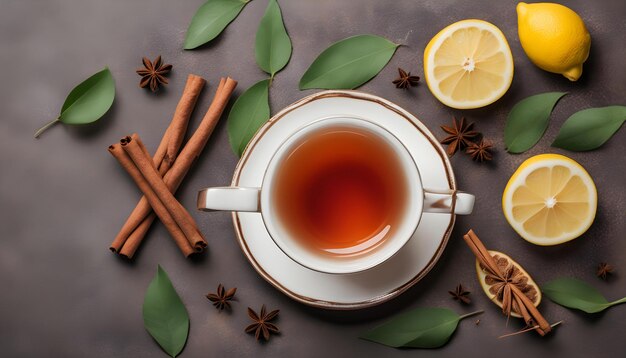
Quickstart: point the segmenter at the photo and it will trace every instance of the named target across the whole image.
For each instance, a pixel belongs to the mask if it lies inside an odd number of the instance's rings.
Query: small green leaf
[[[216,37],[226,28],[229,23],[233,21],[250,0],[208,0],[199,8],[193,17],[187,31],[184,45],[184,49],[188,50],[196,48],[212,40]]]
[[[100,118],[110,109],[115,97],[115,83],[111,73],[107,67],[105,69],[93,75],[75,87],[68,95],[62,107],[59,117],[45,125],[34,134],[36,138],[47,129],[54,124],[60,122],[73,125],[92,123]]]
[[[300,90],[313,88],[330,89],[353,89],[362,85],[378,74],[390,60],[399,45],[379,36],[371,35],[360,35],[344,39],[333,44],[321,53],[310,66],[301,78],[299,85]]]
[[[243,93],[239,97],[235,102],[228,116],[227,125],[227,129],[231,146],[236,155],[241,156],[245,148],[258,129],[269,119],[270,113],[268,94],[270,80],[266,79],[258,82]]]
[[[609,107],[594,108],[586,109],[578,112],[569,117],[560,130],[552,146],[574,151],[586,151],[595,149],[601,146],[612,137],[612,136],[622,125],[626,120],[626,106],[607,106]]]
[[[256,61],[260,68],[269,74],[273,77],[278,72],[287,64],[291,56],[292,50],[291,42],[284,25],[280,9],[276,0],[270,0],[265,13],[259,25],[256,36],[255,53]]]
[[[398,315],[387,322],[361,335],[360,338],[396,348],[402,347],[419,348],[436,348],[445,345],[455,331],[460,320],[465,318],[483,312],[479,311],[460,316],[453,311],[443,308],[418,308],[406,313]]]
[[[184,347],[188,336],[189,328],[189,317],[186,308],[175,290],[166,272],[158,265],[157,274],[148,287],[143,304],[143,315],[144,325],[146,329],[162,348],[166,352],[173,358],[180,353]]]
[[[573,278],[560,278],[546,284],[542,287],[542,291],[549,299],[558,304],[566,307],[581,310],[588,313],[596,313],[602,311],[611,306],[626,302],[626,297],[616,301],[610,302],[596,289],[583,281]]]
[[[521,153],[531,148],[540,140],[548,126],[550,115],[558,100],[566,94],[565,92],[548,92],[524,98],[513,107],[508,116],[505,127],[504,136],[504,141],[508,152],[515,153]]]

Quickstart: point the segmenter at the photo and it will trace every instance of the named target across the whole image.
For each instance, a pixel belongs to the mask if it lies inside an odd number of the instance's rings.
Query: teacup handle
[[[204,189],[199,191],[197,201],[197,209],[204,211],[227,211],[250,212],[260,212],[260,188],[236,187],[213,187]]]
[[[475,200],[475,196],[465,192],[454,190],[440,190],[424,189],[424,204],[423,211],[431,213],[453,213],[457,215],[467,215],[472,213]]]

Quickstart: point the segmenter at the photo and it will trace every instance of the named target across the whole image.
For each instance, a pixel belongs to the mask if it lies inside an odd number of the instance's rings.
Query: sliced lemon
[[[504,35],[495,25],[481,20],[469,19],[454,23],[445,28],[432,38],[424,51],[424,71],[427,84],[430,90],[437,99],[447,106],[460,109],[478,108],[491,104],[503,96],[509,88],[512,81],[514,69],[513,60],[509,46]]]
[[[530,158],[523,162],[510,179],[503,193],[502,202],[504,214],[509,223],[520,236],[531,243],[546,246],[564,243],[580,236],[590,227],[595,217],[597,206],[597,194],[595,185],[591,177],[583,167],[575,161],[565,156],[556,154],[542,154]]]
[[[514,284],[529,298],[535,307],[539,305],[542,297],[541,292],[538,286],[529,274],[516,262],[507,255],[497,251],[489,250],[489,252],[495,260],[497,265],[501,268],[503,272],[508,272],[510,277],[506,277]],[[503,292],[499,289],[503,286],[497,281],[489,277],[478,260],[476,260],[476,269],[479,282],[484,292],[491,301],[502,308]],[[516,317],[521,317],[516,308],[517,303],[513,303],[511,311],[511,316]],[[510,271],[507,270],[511,267]]]

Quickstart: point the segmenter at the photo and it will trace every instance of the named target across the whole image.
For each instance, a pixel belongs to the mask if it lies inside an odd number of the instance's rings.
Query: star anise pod
[[[232,300],[234,296],[237,289],[236,287],[226,290],[222,284],[219,284],[217,288],[217,293],[210,293],[205,296],[209,299],[218,310],[229,309],[231,308],[230,304],[228,301]]]
[[[440,142],[448,145],[447,153],[450,157],[455,154],[457,150],[467,147],[472,143],[472,139],[480,134],[476,131],[472,130],[474,123],[466,123],[465,119],[463,116],[459,122],[453,117],[453,126],[441,126],[441,129],[450,134]]]
[[[470,293],[470,292],[465,290],[461,284],[459,284],[454,291],[449,291],[449,294],[453,296],[452,297],[453,299],[463,303],[466,304],[470,304],[471,300],[469,297]]]
[[[483,162],[492,160],[492,152],[491,154],[492,145],[483,139],[482,139],[477,143],[471,143],[466,150],[466,153],[470,155],[472,159],[479,162]]]
[[[600,263],[597,269],[596,275],[600,278],[604,280],[605,280],[611,275],[614,270],[613,266],[607,263],[603,262],[601,263]]]
[[[512,312],[520,313],[517,303],[512,294],[510,285],[514,285],[533,302],[537,299],[537,291],[534,286],[528,284],[528,277],[523,274],[521,270],[515,266],[509,263],[507,259],[494,254],[493,258],[504,274],[504,280],[497,276],[487,272],[485,282],[490,286],[489,291],[496,296],[499,301],[502,302],[502,309],[504,314],[508,316]]]
[[[270,333],[276,334],[280,332],[277,326],[269,322],[278,316],[279,310],[274,310],[266,314],[266,308],[263,304],[259,315],[253,310],[248,306],[248,316],[252,319],[253,323],[246,327],[245,330],[246,333],[255,333],[255,338],[258,342],[262,336],[266,342],[270,337]]]
[[[143,56],[142,60],[144,68],[139,69],[135,72],[142,77],[139,86],[143,88],[149,85],[151,91],[156,92],[159,88],[160,85],[164,85],[169,83],[165,77],[172,69],[172,65],[168,64],[164,64],[162,61],[161,56],[159,56],[152,62],[147,58]]]
[[[398,68],[399,77],[391,82],[396,86],[396,88],[408,89],[408,88],[413,86],[417,86],[418,82],[419,82],[420,78],[419,76],[412,76],[410,72],[407,73],[407,72],[400,68]]]

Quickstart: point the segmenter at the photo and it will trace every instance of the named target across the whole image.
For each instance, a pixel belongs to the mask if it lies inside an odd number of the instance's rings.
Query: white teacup
[[[339,274],[354,273],[372,268],[387,260],[400,250],[413,235],[422,217],[423,212],[467,215],[472,212],[475,199],[473,195],[458,191],[452,193],[449,189],[439,190],[427,190],[423,188],[419,170],[407,149],[395,136],[381,126],[365,119],[350,117],[330,117],[313,122],[301,128],[290,136],[277,150],[266,169],[261,188],[233,187],[215,187],[201,190],[198,195],[198,209],[208,211],[218,210],[222,211],[259,212],[270,235],[278,247],[293,260],[301,265],[320,272]],[[376,135],[390,147],[400,163],[407,182],[407,204],[396,229],[379,247],[364,254],[344,257],[337,257],[321,253],[304,246],[297,238],[291,237],[275,208],[272,198],[276,185],[276,175],[281,163],[304,138],[315,132],[335,127],[350,127]]]

